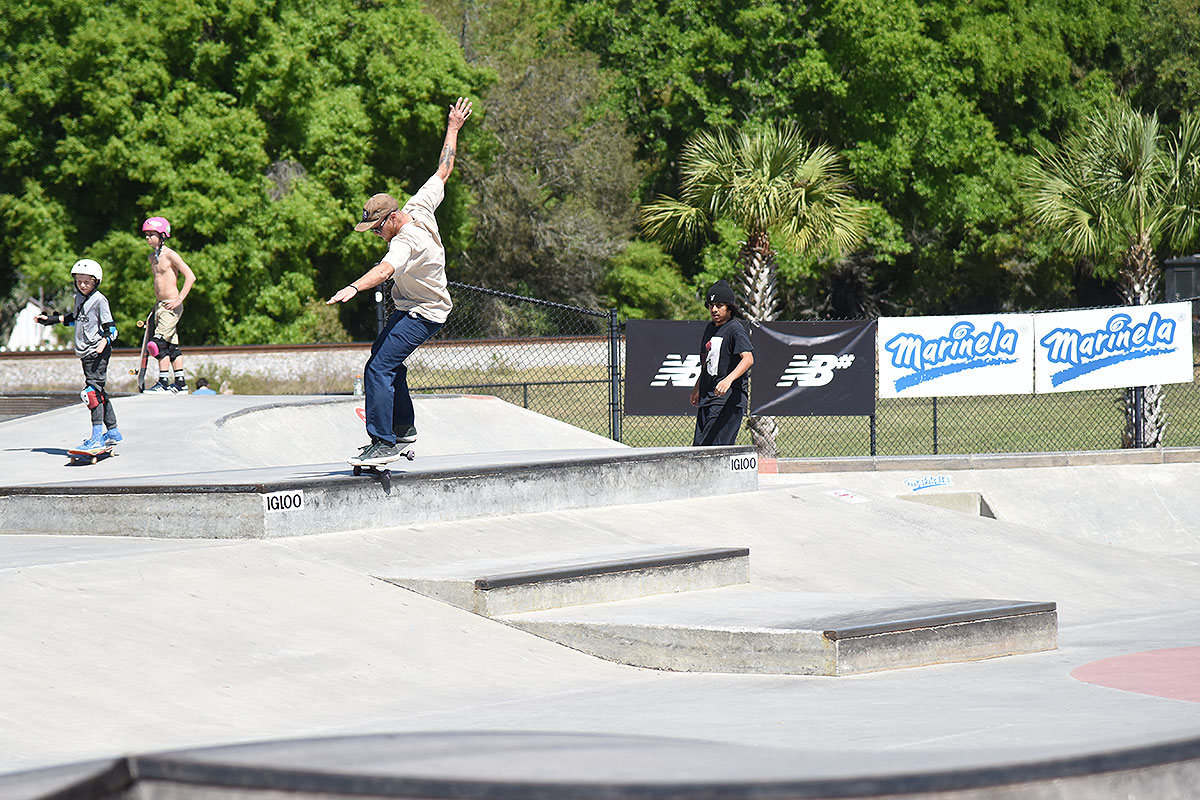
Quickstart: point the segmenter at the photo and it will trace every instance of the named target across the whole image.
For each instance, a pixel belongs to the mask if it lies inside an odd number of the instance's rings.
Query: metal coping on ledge
[[[671,566],[675,566],[744,557],[749,555],[749,548],[715,548],[717,549],[697,550],[667,555],[639,557],[588,563],[571,566],[516,572],[482,577],[474,581],[475,588],[482,591],[543,582]]]
[[[698,800],[771,800],[807,798],[860,798],[892,795],[992,789],[1165,767],[1200,759],[1200,738],[1191,738],[1117,750],[1001,765],[887,775],[759,781],[654,782],[606,782],[572,783],[473,778],[425,777],[371,772],[363,769],[335,772],[269,763],[243,763],[201,753],[125,756],[115,760],[76,765],[76,776],[62,776],[53,796],[89,800],[101,800],[144,781],[239,791],[270,790],[308,795],[342,794],[400,798],[433,797],[460,800],[485,796],[499,800],[670,800],[684,796]],[[33,784],[41,775],[36,771],[15,776]]]
[[[397,470],[392,473],[392,480],[440,480],[544,472],[565,467],[586,467],[604,465],[648,463],[665,458],[694,461],[753,451],[748,445],[714,448],[652,448],[650,452],[636,448],[621,451],[603,450],[601,455],[590,455],[586,450],[570,457],[558,456],[546,460],[517,463],[469,465],[435,470],[409,471]],[[260,481],[246,480],[228,484],[100,483],[75,485],[65,484],[45,484],[10,486],[0,486],[0,496],[53,494],[64,495],[146,494],[167,491],[180,494],[238,494],[335,487],[363,480],[352,476],[352,467],[338,469],[319,476]],[[243,470],[233,469],[224,472],[239,473],[277,469],[273,467],[256,467]],[[325,465],[291,465],[298,467],[329,467]]]
[[[968,611],[926,616],[868,625],[863,625],[823,631],[823,638],[833,641],[936,627],[1056,611],[1056,602],[1020,602],[1004,606]]]

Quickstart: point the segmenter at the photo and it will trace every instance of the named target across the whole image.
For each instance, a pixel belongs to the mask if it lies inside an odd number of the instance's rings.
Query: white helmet
[[[80,274],[92,276],[99,282],[102,280],[102,268],[100,264],[94,260],[90,259],[81,259],[76,262],[71,269],[71,274],[74,275]]]

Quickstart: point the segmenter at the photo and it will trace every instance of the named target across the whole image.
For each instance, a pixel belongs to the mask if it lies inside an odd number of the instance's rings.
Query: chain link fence
[[[410,389],[415,393],[487,394],[615,440],[621,441],[620,393],[620,367],[623,362],[616,312],[602,312],[453,282],[449,283],[454,308],[443,328],[413,354],[408,361]],[[389,282],[385,284],[380,304],[380,327],[393,311]]]
[[[631,416],[622,414],[624,348],[616,312],[603,312],[451,282],[455,308],[445,326],[410,358],[409,382],[413,392],[488,394],[632,446],[687,446],[693,441],[694,417],[689,413],[679,416]],[[777,417],[779,457],[869,456],[1106,450],[1121,448],[1125,427],[1124,390],[1114,389],[1060,394],[930,398],[879,398],[874,417]],[[1163,403],[1167,422],[1163,446],[1200,446],[1200,383],[1165,385]],[[379,305],[380,326],[392,310],[389,282]],[[736,443],[752,445],[750,434],[743,428]]]

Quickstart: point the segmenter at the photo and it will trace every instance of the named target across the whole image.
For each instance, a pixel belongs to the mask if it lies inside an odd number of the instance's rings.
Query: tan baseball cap
[[[387,193],[379,193],[372,196],[364,206],[361,222],[355,226],[355,230],[361,232],[367,231],[376,226],[381,220],[399,209],[399,205],[396,199]]]

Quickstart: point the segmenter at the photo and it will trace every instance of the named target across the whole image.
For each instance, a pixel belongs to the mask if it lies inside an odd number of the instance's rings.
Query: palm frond
[[[1171,234],[1171,245],[1178,251],[1194,252],[1200,242],[1200,116],[1191,111],[1181,116],[1178,128],[1168,146],[1170,156],[1172,180],[1166,201],[1171,206],[1173,222]]]
[[[777,232],[779,246],[800,251],[816,248],[843,253],[859,245],[866,231],[866,210],[855,199],[841,156],[829,146],[810,143],[795,124],[757,129],[720,129],[699,132],[689,139],[680,155],[681,186],[678,200],[661,197],[641,210],[641,226],[646,235],[671,246],[699,239],[714,219],[730,219],[744,231],[748,241],[760,237],[770,256],[768,231]]]
[[[642,207],[638,218],[643,233],[652,240],[661,242],[670,248],[696,242],[710,226],[710,218],[705,210],[669,197],[661,196],[654,201]]]

